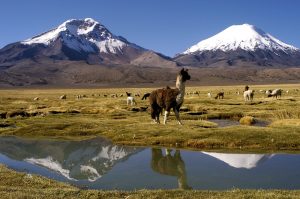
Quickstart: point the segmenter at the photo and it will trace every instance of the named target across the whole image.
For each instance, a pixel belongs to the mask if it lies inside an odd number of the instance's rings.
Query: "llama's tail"
[[[155,120],[159,119],[159,114],[162,112],[162,108],[163,107],[159,106],[158,100],[157,102],[158,96],[157,91],[154,91],[150,93],[149,96],[150,107],[151,111],[150,109],[151,114],[151,118]]]
[[[151,117],[152,119],[156,119],[157,114],[158,110],[158,106],[154,103],[150,103],[151,109]]]

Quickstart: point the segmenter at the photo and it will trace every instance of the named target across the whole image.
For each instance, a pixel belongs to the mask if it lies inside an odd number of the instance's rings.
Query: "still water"
[[[176,188],[187,189],[198,189],[221,190],[234,188],[249,189],[300,189],[300,155],[286,154],[236,154],[207,152],[167,149],[131,147],[114,145],[110,142],[102,138],[98,138],[82,141],[33,140],[13,137],[0,137],[0,162],[15,170],[37,174],[57,180],[70,183],[81,188],[102,189],[120,189],[124,190],[147,189],[172,189]]]

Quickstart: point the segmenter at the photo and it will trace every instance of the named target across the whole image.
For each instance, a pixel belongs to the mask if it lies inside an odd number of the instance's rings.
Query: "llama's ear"
[[[184,68],[182,68],[180,72],[184,72]]]
[[[188,72],[188,69],[185,69],[186,72]]]

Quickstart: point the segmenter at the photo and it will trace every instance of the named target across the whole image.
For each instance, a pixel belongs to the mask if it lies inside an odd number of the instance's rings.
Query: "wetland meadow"
[[[0,156],[1,196],[6,198],[25,197],[33,198],[37,196],[44,198],[65,197],[99,198],[103,197],[116,198],[229,198],[297,198],[300,194],[297,180],[300,174],[298,171],[300,142],[300,84],[282,84],[280,85],[249,85],[255,92],[253,101],[245,102],[242,94],[245,85],[187,87],[183,106],[181,108],[180,115],[183,125],[177,123],[174,113],[172,111],[167,125],[154,123],[150,117],[149,100],[141,100],[144,93],[150,92],[156,88],[45,89],[0,89],[0,133],[1,137]],[[282,96],[277,99],[266,96],[265,90],[282,88]],[[127,105],[126,92],[132,93],[136,101],[135,105]],[[219,91],[224,92],[224,99],[213,99]],[[282,176],[290,176],[288,181],[278,175],[282,170],[287,171]],[[126,179],[143,179],[138,181],[122,181],[120,174]],[[207,93],[212,93],[212,98],[208,97]],[[199,185],[196,176],[202,181]],[[60,99],[64,94],[67,99]],[[117,183],[110,179],[118,179]],[[134,187],[127,186],[135,183]],[[270,177],[266,174],[271,171]]]

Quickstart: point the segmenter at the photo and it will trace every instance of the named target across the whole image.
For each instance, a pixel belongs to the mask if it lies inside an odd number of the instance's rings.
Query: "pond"
[[[104,189],[108,190],[113,189],[125,190],[148,189],[176,189],[174,188],[189,189],[222,190],[234,188],[249,189],[300,189],[300,155],[290,154],[235,154],[168,149],[131,147],[114,145],[110,142],[101,138],[95,138],[90,140],[78,141],[35,140],[12,137],[0,137],[0,162],[15,170],[36,174],[57,180],[70,183],[81,188],[100,189]]]

